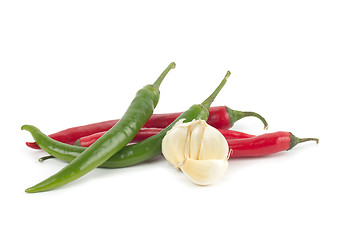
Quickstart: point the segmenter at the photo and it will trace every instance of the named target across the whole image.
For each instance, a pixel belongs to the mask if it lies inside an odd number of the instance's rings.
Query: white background
[[[265,239],[360,239],[360,210],[359,185],[360,181],[359,132],[360,27],[359,1],[156,1],[72,1],[1,1],[0,11],[1,147],[1,239]],[[55,158],[40,164],[36,159],[47,154],[26,147],[24,142],[32,139],[29,133],[19,130],[22,124],[33,124],[48,134],[70,127],[121,117],[137,90],[147,84],[152,83],[172,60],[178,65],[166,78],[161,87],[161,98],[155,113],[182,111],[203,100],[221,81],[228,69],[233,74],[213,105],[226,105],[234,109],[260,112],[269,121],[269,131],[264,131],[260,122],[253,118],[244,119],[235,124],[234,129],[256,134],[279,131],[291,131],[299,137],[319,137],[321,143],[304,143],[291,151],[255,159],[231,159],[225,176],[212,186],[200,187],[193,184],[161,157],[133,167],[113,170],[97,169],[73,183],[46,193],[26,194],[24,190],[58,171],[67,164]]]

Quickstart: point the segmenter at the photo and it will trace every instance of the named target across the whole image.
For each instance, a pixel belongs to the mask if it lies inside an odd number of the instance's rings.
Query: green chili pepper
[[[161,146],[162,140],[168,130],[170,130],[178,120],[185,119],[185,122],[189,122],[195,119],[200,119],[207,120],[208,116],[208,110],[213,101],[225,84],[230,74],[228,71],[225,77],[213,93],[202,103],[191,106],[188,110],[183,113],[166,128],[159,133],[139,143],[127,146],[113,156],[98,167],[111,168],[115,168],[131,166],[149,159],[161,154]],[[62,143],[52,139],[33,126],[27,126],[23,129],[30,132],[38,145],[44,150],[50,154],[60,159],[70,162],[83,152],[87,148]]]
[[[157,104],[160,96],[159,87],[164,78],[171,69],[175,67],[175,63],[171,63],[152,85],[147,85],[138,91],[136,95],[121,120],[91,146],[84,151],[78,156],[68,165],[60,171],[47,179],[32,187],[26,189],[26,192],[31,193],[46,191],[61,186],[77,179],[84,175],[103,163],[116,153],[120,151],[124,146],[131,141],[140,129],[152,115],[153,111]],[[29,125],[25,125],[21,129],[28,129]]]

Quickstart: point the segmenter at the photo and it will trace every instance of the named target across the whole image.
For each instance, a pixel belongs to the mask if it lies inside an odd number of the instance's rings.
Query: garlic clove
[[[180,168],[187,177],[193,182],[199,185],[208,185],[213,183],[221,177],[225,172],[228,166],[228,162],[226,158],[224,159],[213,159],[205,160],[201,161],[187,158],[181,168]]]
[[[190,126],[189,127],[189,153],[190,154],[186,155],[188,158],[197,159],[199,158],[199,155],[203,139],[203,135],[205,130],[206,125],[202,124],[205,122],[203,121],[197,120]]]
[[[227,159],[229,148],[228,144],[224,136],[215,128],[209,125],[208,124],[204,131],[202,139],[201,148],[199,155],[197,159],[201,160],[214,159]]]
[[[179,125],[179,126],[173,128],[169,131],[167,133],[162,142],[162,152],[165,158],[173,165],[178,168],[186,158],[185,154],[185,150],[186,140],[188,133],[188,129],[185,125],[185,127]]]
[[[202,120],[193,120],[192,122],[184,123],[180,121],[167,133],[162,142],[162,151],[165,158],[173,165],[179,169],[196,184],[203,185],[207,185],[213,183],[223,175],[227,168],[228,164],[227,160],[229,148],[226,140],[222,134],[219,131]]]

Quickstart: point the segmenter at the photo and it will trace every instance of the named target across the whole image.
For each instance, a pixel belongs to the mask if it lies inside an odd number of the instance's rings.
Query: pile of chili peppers
[[[152,114],[159,99],[159,86],[169,71],[176,66],[172,62],[162,73],[154,84],[146,86],[138,91],[126,112],[121,119],[111,120],[67,129],[47,136],[34,126],[25,125],[21,128],[28,131],[32,134],[35,141],[25,143],[32,149],[42,149],[51,155],[38,159],[41,161],[54,157],[70,162],[66,167],[54,175],[34,186],[25,190],[28,192],[43,192],[61,186],[75,180],[97,167],[114,168],[125,167],[140,163],[161,154],[161,142],[167,131],[171,129],[179,119],[185,119],[185,123],[197,119],[207,120],[208,124],[218,129],[227,140],[230,151],[229,159],[245,157],[255,157],[264,156],[291,149],[299,143],[312,140],[318,142],[318,138],[298,138],[291,133],[282,131],[264,134],[257,136],[229,129],[240,119],[251,116],[258,118],[264,125],[264,129],[269,128],[266,120],[260,115],[254,112],[237,111],[225,106],[209,107],[230,76],[230,71],[210,96],[200,104],[195,104],[186,111],[182,113]]]

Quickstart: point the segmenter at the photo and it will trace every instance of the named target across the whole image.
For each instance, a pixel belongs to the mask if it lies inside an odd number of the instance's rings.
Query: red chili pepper
[[[231,130],[222,130],[218,129],[224,136],[227,140],[229,146],[230,152],[229,158],[254,157],[264,156],[291,149],[299,143],[310,141],[314,141],[319,142],[319,139],[315,138],[298,138],[291,133],[282,131],[255,136],[244,133]],[[76,144],[81,146],[86,147],[91,144],[104,133],[98,133],[78,140]],[[160,129],[153,129],[149,130],[145,129],[141,129],[142,133],[140,133],[141,136],[138,140],[142,139],[143,140],[150,136]],[[41,161],[54,157],[50,155],[40,158],[39,161]],[[86,139],[83,141],[81,140]]]
[[[139,142],[159,133],[159,132],[164,129],[160,128],[142,128],[133,139],[130,143],[134,143]],[[104,131],[80,138],[75,142],[75,146],[76,145],[84,147],[88,147],[104,134],[107,132],[105,131]],[[224,136],[227,140],[234,139],[238,139],[255,137],[256,136],[245,133],[236,131],[222,129],[218,129]]]
[[[227,130],[219,129],[226,139],[229,145],[230,153],[230,158],[249,157],[254,157],[263,156],[283,151],[289,150],[296,146],[299,143],[308,141],[312,140],[317,142],[320,141],[316,138],[298,138],[291,133],[282,131],[271,133],[264,134],[257,136],[252,135],[232,130]],[[155,135],[163,129],[157,128],[142,128],[138,133],[132,142],[136,142],[144,140],[149,137]],[[83,147],[88,147],[106,132],[101,132],[95,134],[80,138],[75,144]]]
[[[257,136],[252,138],[240,139],[234,139],[228,140],[230,151],[230,158],[249,157],[254,157],[263,156],[291,149],[299,143],[313,140],[314,141],[319,142],[319,139],[315,138],[298,138],[289,132],[284,132],[280,131],[280,132],[269,133]]]
[[[243,117],[252,116],[256,117],[262,121],[264,125],[265,129],[267,129],[268,125],[265,119],[260,115],[254,112],[244,112],[230,109],[229,107],[223,106],[219,106],[217,107],[211,107],[209,110],[209,117],[207,122],[214,127],[220,129],[228,129],[233,126],[234,123]],[[116,124],[120,120],[112,120],[71,128],[49,135],[53,139],[65,143],[70,144],[74,144],[76,140],[81,138],[85,136],[91,135],[95,133],[106,131]],[[178,113],[158,114],[153,114],[152,116],[143,127],[148,128],[165,128],[178,117],[182,113]],[[36,149],[40,149],[35,142],[27,142],[26,145],[32,148]]]

